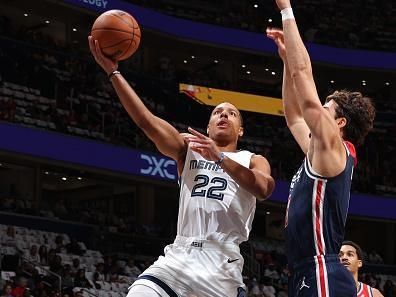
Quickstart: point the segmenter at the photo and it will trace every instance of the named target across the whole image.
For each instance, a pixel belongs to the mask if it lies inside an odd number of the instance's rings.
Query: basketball
[[[91,32],[93,39],[98,40],[101,49],[104,55],[114,60],[120,61],[128,58],[135,53],[138,48],[140,43],[141,33],[140,27],[134,17],[132,17],[129,13],[119,10],[109,10],[98,17],[94,23]]]

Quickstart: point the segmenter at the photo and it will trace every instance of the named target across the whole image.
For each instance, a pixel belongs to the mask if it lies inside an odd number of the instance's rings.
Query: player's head
[[[365,137],[372,128],[375,115],[375,109],[370,98],[364,96],[359,92],[352,92],[345,90],[337,91],[327,97],[325,106],[333,115],[342,133],[343,139],[350,141],[356,145],[361,145],[364,141]]]
[[[344,241],[342,244],[339,254],[339,257],[342,264],[353,274],[357,275],[359,268],[361,268],[363,264],[362,251],[359,245],[351,241]]]
[[[225,102],[216,106],[213,110],[211,114],[207,128],[207,132],[210,138],[214,139],[213,140],[227,143],[230,142],[236,142],[243,134],[243,122],[241,114],[237,108],[233,104]]]

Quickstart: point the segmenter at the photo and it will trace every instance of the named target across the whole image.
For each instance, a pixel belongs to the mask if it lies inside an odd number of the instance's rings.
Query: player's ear
[[[344,117],[339,117],[341,118],[337,118],[336,121],[337,124],[339,128],[341,128],[345,127],[347,123],[347,119]]]
[[[238,136],[241,137],[243,136],[244,132],[244,131],[243,127],[240,127],[238,132]]]
[[[207,127],[207,135],[209,135],[209,124]]]
[[[363,265],[362,260],[358,260],[358,268],[361,268]]]

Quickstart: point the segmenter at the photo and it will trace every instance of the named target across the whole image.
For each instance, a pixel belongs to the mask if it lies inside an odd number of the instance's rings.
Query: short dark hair
[[[342,244],[342,246],[347,245],[354,247],[356,251],[357,256],[359,260],[363,260],[363,253],[361,247],[359,245],[352,241],[343,241]]]
[[[358,146],[363,144],[365,137],[373,127],[373,124],[375,116],[375,109],[369,97],[364,96],[359,92],[353,92],[346,90],[339,91],[336,91],[326,98],[326,102],[333,100],[337,103],[336,112],[336,118],[346,117],[347,123],[343,130],[343,138],[350,141]]]

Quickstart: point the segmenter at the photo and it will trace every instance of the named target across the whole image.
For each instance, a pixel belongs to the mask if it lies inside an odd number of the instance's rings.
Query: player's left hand
[[[280,11],[281,10],[282,10],[286,8],[291,7],[291,5],[290,0],[276,0],[276,3]]]
[[[88,36],[89,47],[91,52],[95,60],[103,69],[106,73],[108,75],[110,74],[118,68],[118,63],[116,60],[112,60],[104,55],[101,50],[99,44],[98,40],[94,40],[92,36]]]
[[[274,41],[278,47],[278,53],[285,64],[286,62],[286,50],[284,42],[284,35],[282,30],[280,29],[268,27],[266,30],[267,37],[273,40],[275,40]]]
[[[184,140],[185,139],[189,144],[190,148],[194,151],[198,153],[204,158],[209,161],[219,161],[220,157],[220,151],[213,140],[190,127],[189,126],[188,131],[192,134],[185,134]]]

